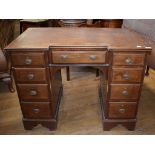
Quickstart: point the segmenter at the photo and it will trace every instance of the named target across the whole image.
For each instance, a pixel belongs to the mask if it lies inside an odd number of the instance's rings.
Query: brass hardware
[[[34,113],[39,113],[40,111],[40,109],[36,108],[34,109],[33,110]]]
[[[122,108],[118,110],[120,114],[121,113],[125,113],[125,109]]]
[[[122,90],[122,95],[126,96],[130,95],[128,93],[128,91],[124,90],[123,92]]]
[[[32,59],[28,58],[25,59],[25,64],[27,65],[32,64]]]
[[[37,91],[35,90],[31,90],[30,93],[31,96],[36,96],[37,95]]]
[[[126,58],[128,59],[125,59],[125,63],[129,65],[133,64],[133,62],[130,58]]]
[[[88,57],[92,60],[96,60],[97,56],[96,58],[96,55],[91,55]]]
[[[123,79],[125,80],[129,80],[129,76],[126,72],[124,75],[123,73]]]
[[[68,57],[67,53],[66,55],[61,55],[60,57],[63,59],[67,59]]]
[[[145,46],[146,49],[151,49],[151,47],[147,47]]]
[[[27,75],[28,80],[32,80],[34,78],[34,74],[31,73]]]

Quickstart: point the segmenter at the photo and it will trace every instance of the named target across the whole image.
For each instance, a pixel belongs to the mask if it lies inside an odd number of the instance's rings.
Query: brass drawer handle
[[[88,57],[92,60],[96,60],[97,56],[95,55],[91,55]]]
[[[65,56],[65,54],[60,56],[62,60],[63,59],[67,59],[68,57],[67,53]]]
[[[121,108],[117,111],[119,111],[119,113],[125,113],[125,109]]]
[[[124,96],[128,96],[128,94],[129,96],[128,91],[124,90],[123,92],[122,90],[122,95]]]
[[[131,65],[133,64],[133,62],[131,58],[126,58],[125,61],[126,64]]]
[[[31,90],[30,93],[31,96],[36,96],[37,95],[37,91],[35,90]]]
[[[32,80],[34,78],[34,74],[31,73],[27,75],[28,80]]]
[[[32,64],[32,59],[28,58],[25,59],[25,64],[28,65]]]
[[[124,80],[129,80],[129,76],[126,72],[125,74],[122,75],[124,76],[122,76]]]
[[[36,108],[34,109],[33,110],[34,113],[39,113],[40,111],[40,109]]]

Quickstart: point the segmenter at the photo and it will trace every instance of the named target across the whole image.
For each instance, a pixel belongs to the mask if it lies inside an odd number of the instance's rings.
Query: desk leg
[[[150,67],[148,65],[146,68],[145,76],[149,76],[149,71]]]
[[[99,75],[99,69],[96,69],[96,77],[100,76]]]
[[[67,80],[68,81],[70,81],[70,69],[68,65],[66,68]]]

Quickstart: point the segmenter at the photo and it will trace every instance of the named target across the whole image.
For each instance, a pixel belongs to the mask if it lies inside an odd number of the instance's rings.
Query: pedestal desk
[[[59,108],[62,92],[63,91],[61,75],[61,68],[68,66],[91,66],[99,69],[100,73],[99,95],[103,121],[103,126],[104,130],[109,130],[116,125],[121,124],[129,130],[134,130],[136,122],[136,118],[143,81],[147,54],[151,52],[151,49],[144,38],[138,34],[125,29],[101,28],[29,28],[22,34],[5,48],[10,58],[15,81],[21,108],[23,115],[23,123],[25,129],[31,129],[36,125],[40,124],[52,130],[56,129],[57,125]]]

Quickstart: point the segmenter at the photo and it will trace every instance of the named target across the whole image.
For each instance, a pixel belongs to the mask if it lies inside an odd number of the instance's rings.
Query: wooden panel
[[[52,100],[52,106],[53,114],[56,110],[57,106],[60,95],[61,90],[62,86],[62,81],[61,72],[61,68],[57,67],[50,67],[51,82],[51,86]]]
[[[132,53],[134,54],[126,53],[114,53],[113,60],[113,65],[128,65],[126,66],[131,65],[129,66],[138,65],[144,65],[145,54],[140,54]]]
[[[14,68],[14,72],[15,74],[14,73],[17,82],[47,82],[46,73],[46,69],[44,68],[16,68],[15,70]]]
[[[133,102],[129,103],[131,102],[111,102],[109,105],[109,118],[134,118],[136,113],[136,106],[137,104]]]
[[[78,63],[105,63],[106,59],[106,51],[52,51],[53,59],[53,63],[63,63],[61,64],[68,63],[75,63],[73,64]]]
[[[52,116],[50,105],[50,103],[48,102],[22,102],[21,105],[22,110],[23,114],[24,117],[27,118],[32,118],[36,119],[35,118],[39,119],[44,118],[51,118]]]
[[[141,82],[143,75],[143,68],[112,68],[112,82]]]
[[[34,52],[36,53],[32,52],[31,53],[25,52],[20,52],[18,53],[11,53],[11,58],[13,67],[14,66],[28,66],[26,67],[31,66],[45,66],[45,62],[44,53],[42,52]]]
[[[18,92],[21,99],[22,100],[48,100],[49,97],[48,86],[47,84],[18,84],[17,86],[19,90]]]
[[[110,99],[138,99],[140,86],[139,84],[111,84],[111,92]]]

